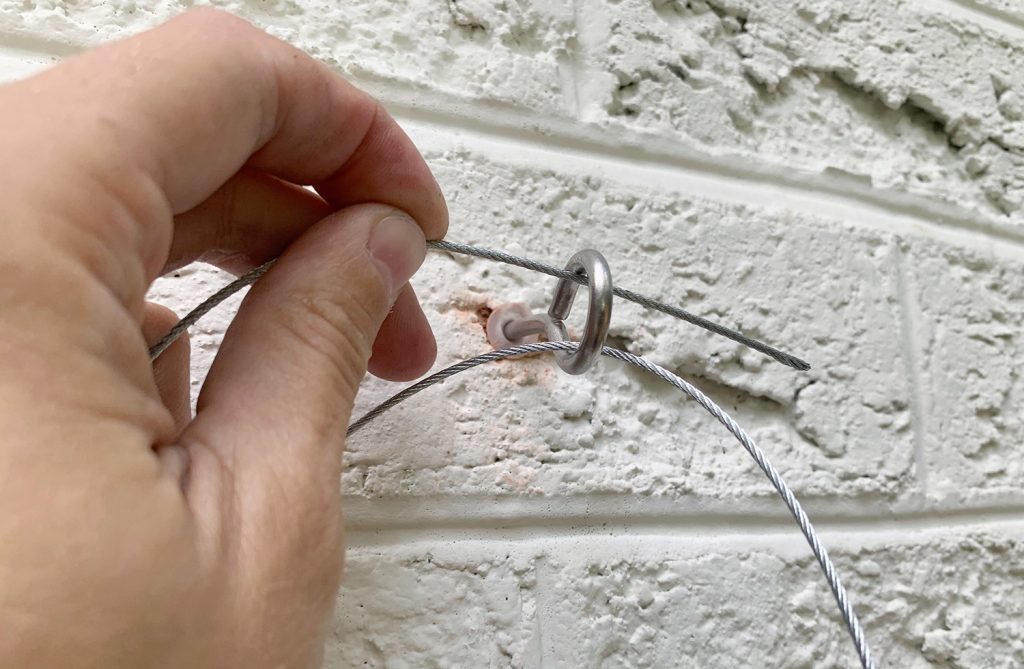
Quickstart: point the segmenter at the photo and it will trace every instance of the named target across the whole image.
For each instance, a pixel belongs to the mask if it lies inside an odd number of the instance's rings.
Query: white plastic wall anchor
[[[564,322],[572,307],[581,282],[588,286],[589,302],[584,333],[575,350],[555,352],[555,358],[560,368],[568,374],[582,374],[592,367],[600,356],[608,331],[612,311],[613,289],[611,274],[606,260],[597,250],[585,249],[574,255],[566,266],[567,271],[579,277],[575,282],[571,276],[560,278],[547,314],[532,314],[525,305],[518,303],[503,305],[492,312],[486,329],[488,340],[496,350],[538,341],[537,337],[542,334],[550,341],[569,341],[569,336]]]
[[[488,341],[495,350],[501,349],[523,344],[534,343],[541,341],[541,335],[544,331],[544,325],[538,321],[539,325],[532,333],[524,333],[518,330],[517,325],[524,322],[529,322],[536,317],[527,306],[521,303],[507,303],[499,306],[493,310],[488,319],[486,330],[486,334]]]

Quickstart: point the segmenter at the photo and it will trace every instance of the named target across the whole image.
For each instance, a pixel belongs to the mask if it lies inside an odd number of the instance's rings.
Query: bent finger
[[[195,418],[180,439],[189,448],[192,464],[188,494],[198,513],[215,523],[232,522],[245,537],[272,531],[285,541],[275,520],[286,516],[290,527],[301,535],[313,525],[328,527],[336,516],[342,447],[356,392],[365,374],[374,339],[393,301],[422,261],[426,251],[422,231],[402,213],[389,207],[364,205],[343,210],[318,223],[294,243],[246,297],[221,346],[200,395]]]
[[[199,205],[175,217],[174,235],[163,274],[197,260],[208,262],[234,274],[239,275],[281,254],[288,245],[310,227],[330,214],[333,208],[315,193],[266,173],[250,169],[243,169],[232,177]]]
[[[191,419],[190,376],[190,346],[187,332],[183,332],[153,363],[153,376],[162,401],[172,415],[175,425],[176,431],[181,432]],[[160,304],[147,302],[142,325],[142,333],[148,346],[154,344],[178,322],[179,318],[175,312]]]
[[[397,298],[393,308],[388,314],[375,339],[367,371],[378,377],[393,381],[408,381],[423,375],[434,363],[437,351],[436,342],[429,324],[411,285],[407,284]]]
[[[319,185],[328,200],[347,205],[351,200],[383,202],[409,212],[431,239],[444,236],[448,213],[439,187],[415,147],[374,100],[307,55],[226,13],[204,8],[189,12],[147,33],[80,55],[20,85],[20,94],[9,96],[13,116],[26,118],[21,150],[38,158],[19,171],[39,171],[32,179],[48,182],[54,175],[85,174],[114,195],[110,217],[93,210],[88,217],[79,215],[78,193],[42,195],[61,201],[48,203],[76,218],[73,234],[93,233],[111,258],[141,257],[142,279],[153,280],[163,266],[172,236],[172,215],[194,208],[246,164],[296,183]],[[140,283],[131,292],[112,285],[117,295],[142,296],[146,287]],[[110,284],[125,279],[112,271],[102,278]],[[355,159],[359,169],[345,169]]]
[[[312,225],[329,214],[332,207],[314,193],[261,172],[246,169],[238,173],[203,203],[176,218],[176,228],[166,272],[196,260],[205,261],[238,275],[279,255],[296,238]],[[436,354],[436,344],[428,322],[411,286],[407,286],[399,295],[378,334],[370,364],[370,372],[379,377],[395,381],[412,379],[420,375],[433,364]]]

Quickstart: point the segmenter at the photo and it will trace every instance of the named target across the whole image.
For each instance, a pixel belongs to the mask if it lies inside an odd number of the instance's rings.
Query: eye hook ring
[[[576,351],[559,351],[555,353],[556,360],[562,370],[573,375],[583,374],[590,369],[599,357],[607,337],[611,319],[613,299],[613,284],[609,266],[602,254],[592,249],[586,249],[576,253],[568,262],[565,269],[578,275],[586,277],[589,296],[585,328]],[[548,313],[549,325],[546,329],[547,338],[552,341],[567,340],[568,336],[564,322],[572,309],[579,287],[578,283],[564,278],[559,280]]]
[[[498,349],[538,341],[538,335],[542,334],[550,341],[566,341],[570,339],[564,322],[571,311],[581,282],[587,285],[589,297],[585,328],[576,351],[555,351],[556,361],[562,370],[573,375],[583,374],[590,369],[599,357],[607,337],[611,318],[613,298],[613,286],[610,269],[605,258],[596,250],[586,249],[576,253],[566,265],[565,270],[582,278],[579,283],[568,278],[561,278],[556,286],[551,304],[546,314],[532,314],[525,305],[518,303],[502,305],[491,314],[486,327],[489,341]]]

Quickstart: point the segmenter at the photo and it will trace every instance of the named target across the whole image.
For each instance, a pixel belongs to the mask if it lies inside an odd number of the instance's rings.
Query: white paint
[[[928,0],[925,6],[929,6],[939,8],[951,13],[959,19],[978,24],[995,31],[1005,31],[1018,40],[1024,36],[1024,7],[1016,0]]]
[[[221,3],[327,61],[381,97],[420,145],[450,197],[453,238],[560,262],[580,246],[595,245],[609,257],[616,280],[743,329],[811,359],[815,370],[797,375],[733,344],[632,306],[617,306],[612,331],[617,340],[694,380],[751,431],[819,521],[884,667],[1010,667],[1024,664],[1024,598],[1020,598],[1024,500],[1024,256],[1024,119],[1024,43],[1017,7],[1006,0],[876,1],[864,0],[712,0],[712,6],[668,0],[459,0],[229,2]],[[739,446],[699,408],[611,363],[575,379],[536,359],[476,370],[417,397],[350,441],[344,480],[351,550],[327,665],[331,667],[854,667],[854,654],[798,532]],[[0,78],[15,78],[85,46],[142,29],[177,12],[184,1],[22,3],[0,0]],[[432,255],[415,283],[441,341],[439,367],[486,349],[477,309],[510,301],[545,307],[554,283],[514,269]],[[192,267],[155,285],[151,295],[183,312],[229,279],[213,269]],[[238,303],[238,298],[202,321],[193,334],[196,388]],[[395,390],[368,380],[356,413]]]
[[[29,76],[45,68],[57,60],[54,56],[47,56],[37,51],[18,48],[7,45],[0,45],[0,81],[11,81]]]
[[[421,148],[459,147],[487,156],[501,156],[504,163],[519,166],[542,165],[568,172],[585,172],[639,187],[658,186],[665,189],[735,203],[754,205],[769,203],[808,215],[843,221],[854,221],[860,227],[899,233],[908,237],[924,237],[1008,259],[1024,260],[1024,226],[1001,226],[972,213],[899,193],[877,193],[831,175],[786,175],[773,170],[751,168],[734,159],[668,158],[649,154],[647,148],[605,147],[590,137],[599,133],[593,131],[573,141],[554,142],[538,134],[505,136],[459,122],[459,117],[424,120],[415,111],[398,108],[394,114]]]

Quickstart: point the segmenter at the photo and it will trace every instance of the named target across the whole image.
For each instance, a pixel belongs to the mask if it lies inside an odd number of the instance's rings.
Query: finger
[[[320,63],[238,19],[211,9],[193,10],[148,33],[82,55],[23,84],[19,117],[54,116],[32,127],[60,129],[44,137],[42,130],[26,142],[27,153],[55,157],[32,162],[32,168],[52,177],[60,161],[74,154],[76,169],[118,194],[118,201],[110,205],[121,217],[91,216],[79,223],[101,237],[99,247],[114,257],[130,252],[142,257],[146,275],[152,280],[163,266],[172,235],[170,214],[186,211],[203,201],[245,164],[297,183],[316,183],[328,198],[344,205],[353,200],[381,201],[410,212],[430,238],[442,237],[447,227],[447,213],[441,192],[418,152],[373,99],[344,81]],[[346,169],[350,159],[358,163],[358,170]],[[70,200],[63,208],[75,211]],[[114,284],[116,276],[104,278]]]
[[[407,284],[399,294],[393,309],[387,316],[378,333],[373,345],[372,355],[369,361],[368,371],[378,377],[394,381],[407,381],[417,378],[430,369],[436,357],[436,344],[432,331],[411,285]]]
[[[175,235],[165,272],[196,260],[209,262],[238,275],[280,254],[297,236],[330,213],[331,207],[315,194],[272,176],[252,170],[243,170],[197,207],[177,217]],[[419,376],[433,364],[436,354],[436,344],[429,325],[411,287],[407,287],[400,294],[379,333],[370,363],[370,371],[377,376],[392,380],[407,380]]]
[[[190,374],[190,345],[186,331],[160,356],[153,363],[153,374],[162,402],[170,412],[175,422],[176,431],[181,432],[191,419]],[[141,330],[148,346],[154,344],[178,322],[178,316],[171,310],[159,304],[147,302]]]
[[[243,169],[196,207],[175,217],[174,235],[163,274],[197,260],[208,262],[238,275],[279,255],[296,238],[311,226],[328,215],[334,209],[320,197],[306,189],[268,174],[250,169]]]
[[[297,533],[307,530],[327,513],[336,513],[342,447],[356,392],[366,370],[372,343],[392,303],[425,256],[425,242],[420,228],[395,209],[378,205],[360,205],[336,213],[311,228],[286,251],[265,277],[251,289],[225,338],[199,398],[196,417],[180,439],[190,449],[192,461],[188,494],[198,513],[235,513],[248,528],[244,533],[268,531],[274,515],[286,514]],[[228,506],[254,505],[231,511]]]

